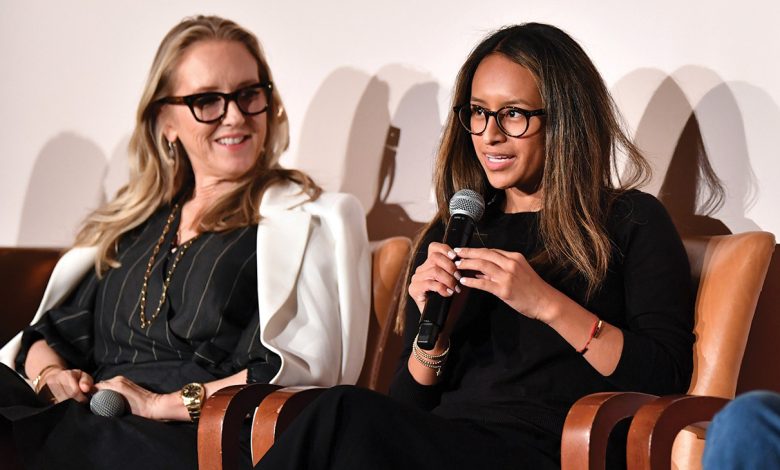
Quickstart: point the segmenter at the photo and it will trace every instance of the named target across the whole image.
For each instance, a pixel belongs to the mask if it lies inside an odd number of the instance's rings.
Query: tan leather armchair
[[[248,414],[253,414],[252,437],[252,455],[254,463],[258,462],[273,443],[274,437],[286,427],[304,406],[325,389],[314,387],[282,387],[266,384],[247,384],[223,388],[208,398],[202,410],[198,432],[198,448],[199,468],[211,470],[231,469],[237,466],[239,455],[239,433]],[[401,336],[394,334],[395,314],[402,289],[403,274],[411,252],[411,241],[405,237],[394,237],[372,243],[372,314],[370,320],[365,362],[357,385],[381,392],[387,392],[402,347]]]
[[[618,421],[634,415],[628,434],[627,457],[629,469],[666,469],[674,467],[680,469],[699,468],[704,442],[706,423],[735,393],[737,380],[753,316],[775,245],[775,236],[764,231],[721,236],[684,238],[694,283],[698,288],[696,297],[695,320],[694,370],[688,394],[662,397],[632,392],[611,392],[589,395],[577,401],[568,414],[562,436],[561,461],[563,470],[588,469],[593,470],[604,469],[607,441],[610,432]]]

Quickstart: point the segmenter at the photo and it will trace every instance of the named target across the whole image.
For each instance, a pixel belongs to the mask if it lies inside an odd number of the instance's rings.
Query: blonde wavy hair
[[[116,256],[117,243],[122,235],[143,223],[162,205],[171,203],[175,196],[192,194],[194,175],[185,150],[179,141],[175,142],[170,151],[157,120],[161,108],[158,100],[172,94],[174,73],[185,51],[199,41],[218,40],[235,41],[243,44],[256,60],[261,81],[273,81],[272,75],[257,38],[251,33],[230,20],[214,16],[197,16],[185,19],[168,32],[160,44],[149,73],[137,110],[135,127],[129,145],[129,183],[119,190],[115,198],[90,214],[77,235],[75,244],[79,246],[96,246],[98,250],[95,265],[98,274],[102,275],[107,269],[119,266]],[[263,151],[253,168],[236,180],[237,186],[200,215],[197,225],[199,231],[221,232],[260,222],[259,207],[264,191],[273,184],[285,181],[297,183],[312,200],[319,196],[321,189],[302,171],[281,168],[279,158],[289,145],[288,119],[279,93],[274,85],[267,113],[267,132]]]

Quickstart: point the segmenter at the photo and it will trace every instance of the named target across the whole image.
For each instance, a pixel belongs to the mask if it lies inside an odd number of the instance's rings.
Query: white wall
[[[215,13],[231,18],[256,33],[264,45],[291,119],[292,145],[283,162],[311,172],[328,188],[346,190],[358,195],[368,211],[376,204],[380,174],[395,174],[394,182],[373,215],[413,225],[431,215],[429,194],[431,158],[449,103],[449,95],[456,71],[471,48],[487,32],[503,24],[530,21],[548,22],[564,28],[584,46],[610,86],[634,135],[657,169],[656,178],[646,189],[654,193],[672,185],[671,198],[696,184],[694,157],[706,160],[726,187],[726,203],[707,220],[721,222],[732,232],[761,229],[780,234],[780,216],[775,209],[780,193],[780,155],[775,141],[780,132],[780,42],[774,33],[780,18],[780,2],[706,0],[637,2],[560,0],[543,2],[450,0],[376,2],[337,0],[327,2],[255,1],[36,1],[0,3],[0,245],[68,245],[82,216],[123,183],[125,150],[145,75],[160,39],[181,17],[197,13]],[[401,129],[397,147],[385,148],[388,125]],[[675,170],[667,179],[666,170],[674,156]]]

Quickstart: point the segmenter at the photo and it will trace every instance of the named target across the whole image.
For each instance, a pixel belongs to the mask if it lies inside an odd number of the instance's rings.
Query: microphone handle
[[[445,324],[452,301],[452,297],[457,294],[448,297],[444,297],[435,292],[427,292],[426,297],[426,304],[419,324],[417,344],[421,349],[430,350],[434,348],[441,330]],[[469,241],[473,233],[475,226],[473,219],[467,215],[458,213],[452,215],[448,223],[445,235],[444,243],[454,248],[465,246]]]

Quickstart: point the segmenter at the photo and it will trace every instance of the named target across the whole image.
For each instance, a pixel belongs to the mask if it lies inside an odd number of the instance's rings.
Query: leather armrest
[[[641,407],[637,412],[629,429],[627,448],[628,469],[647,469],[670,468],[673,443],[679,432],[686,427],[703,439],[706,429],[706,422],[710,422],[714,415],[731,400],[719,397],[684,395],[674,395],[660,398]]]
[[[240,447],[240,434],[244,420],[263,400],[266,396],[279,389],[279,385],[261,384],[247,384],[226,387],[216,392],[206,400],[202,409],[198,427],[198,460],[200,468],[212,470],[233,469],[238,467]]]
[[[633,415],[643,405],[656,399],[657,396],[635,392],[605,392],[588,395],[578,400],[572,407],[567,415],[563,428],[561,448],[561,470],[573,470],[578,469],[601,470],[605,469],[607,445],[610,433],[620,421]]]
[[[263,400],[255,413],[252,429],[252,455],[253,465],[257,464],[273,444],[276,439],[302,410],[328,388],[317,387],[287,387],[272,392]]]

